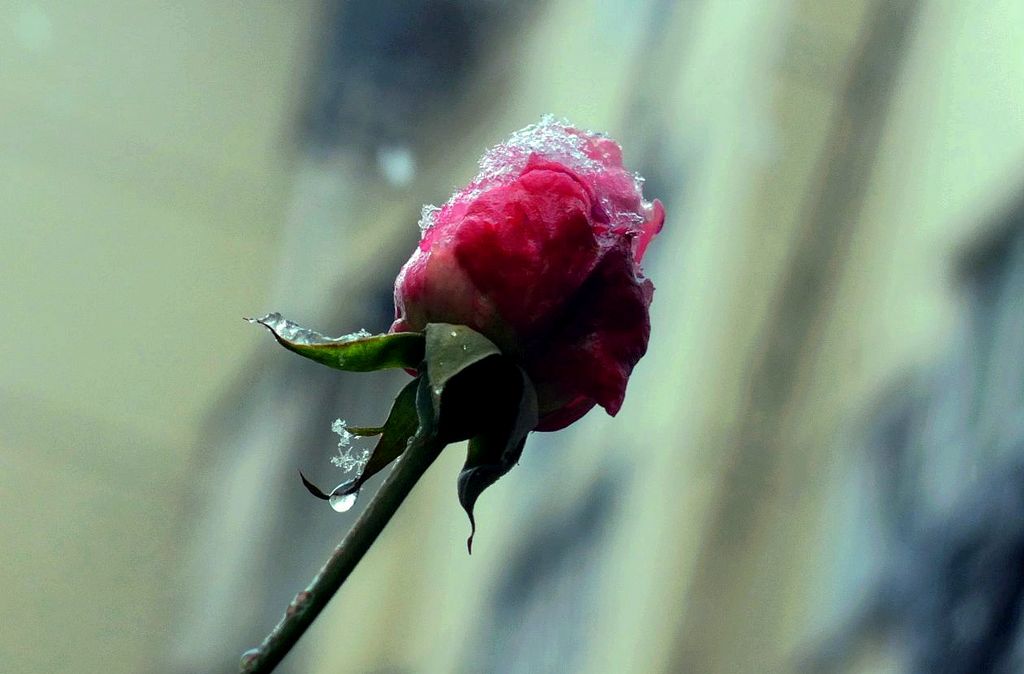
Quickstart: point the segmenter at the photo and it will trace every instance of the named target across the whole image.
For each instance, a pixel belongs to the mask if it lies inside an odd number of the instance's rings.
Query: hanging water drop
[[[329,496],[329,503],[333,510],[340,513],[349,511],[354,505],[358,496],[358,492],[346,493],[348,494],[340,493],[337,490]]]

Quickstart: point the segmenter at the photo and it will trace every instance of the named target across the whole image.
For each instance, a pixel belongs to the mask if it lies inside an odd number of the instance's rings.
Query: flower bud
[[[538,124],[525,128],[484,155],[478,177],[439,208],[424,208],[421,242],[397,277],[395,289],[396,318],[391,332],[423,331],[428,323],[461,324],[481,333],[521,364],[536,388],[540,416],[536,430],[553,431],[571,424],[597,404],[613,415],[620,409],[631,370],[646,351],[650,329],[648,309],[654,289],[639,265],[649,243],[662,227],[665,215],[660,201],[645,202],[641,189],[642,179],[623,168],[621,147],[610,139],[546,117]]]

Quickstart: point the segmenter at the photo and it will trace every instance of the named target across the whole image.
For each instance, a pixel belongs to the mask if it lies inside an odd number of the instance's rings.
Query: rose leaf
[[[422,360],[424,351],[424,337],[422,333],[410,332],[375,335],[362,331],[337,338],[330,338],[286,320],[280,314],[272,313],[258,319],[246,319],[267,328],[279,343],[287,349],[312,360],[339,370],[363,372],[392,368],[415,369]]]

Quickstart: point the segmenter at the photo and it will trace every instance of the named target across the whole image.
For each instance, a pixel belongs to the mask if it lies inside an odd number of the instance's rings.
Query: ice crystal
[[[345,421],[337,418],[332,424],[331,431],[339,436],[337,447],[339,453],[331,458],[331,462],[345,472],[353,472],[360,473],[368,462],[370,454],[369,450],[352,446],[353,434],[349,432]]]
[[[264,325],[282,339],[295,344],[307,346],[326,344],[351,342],[373,336],[367,330],[361,329],[355,332],[335,338],[328,337],[320,333],[303,327],[291,321],[284,319],[281,314],[274,312],[257,319],[251,318],[244,319],[251,323]]]
[[[450,211],[471,202],[490,188],[508,183],[521,173],[532,156],[537,155],[564,165],[585,178],[596,180],[602,174],[606,174],[611,168],[587,152],[588,142],[607,137],[604,133],[576,129],[569,121],[546,114],[538,122],[513,133],[507,140],[486,151],[479,162],[479,172],[467,187],[457,192],[442,206],[426,205],[422,210],[419,226],[422,236],[432,227],[440,214],[447,216]],[[624,207],[606,194],[598,193],[598,200],[614,224],[630,227],[643,224],[645,216],[630,207]],[[641,195],[643,178],[636,174],[631,174],[637,195]],[[644,200],[642,207],[648,211],[651,205]]]

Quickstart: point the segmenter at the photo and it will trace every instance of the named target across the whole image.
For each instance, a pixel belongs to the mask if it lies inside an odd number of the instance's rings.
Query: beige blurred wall
[[[836,464],[837,438],[895,375],[940,353],[957,307],[951,274],[955,255],[1001,209],[1019,184],[1024,146],[1024,72],[1020,58],[1022,2],[978,6],[967,3],[735,3],[722,0],[678,5],[658,20],[669,36],[652,47],[643,26],[651,5],[612,19],[604,5],[552,2],[507,63],[519,74],[506,111],[511,129],[550,109],[629,141],[629,106],[639,98],[668,123],[667,153],[692,160],[667,226],[657,245],[671,250],[655,272],[654,336],[650,353],[635,373],[627,406],[614,422],[597,414],[542,447],[559,476],[542,506],[522,506],[515,471],[480,501],[476,553],[468,559],[457,546],[465,527],[450,488],[461,458],[445,456],[357,574],[363,580],[345,591],[319,626],[323,672],[389,666],[403,671],[450,672],[473,652],[474,622],[507,561],[540,518],[570,508],[594,477],[597,453],[620,453],[642,477],[625,499],[608,548],[591,552],[603,559],[601,597],[587,627],[589,654],[582,671],[792,672],[847,598],[828,595],[831,528],[829,486],[842,473]],[[882,11],[900,7],[912,14],[903,50],[893,54],[893,89],[885,95],[873,156],[859,164],[864,188],[824,261],[827,286],[808,288],[817,306],[801,345],[780,367],[794,369],[791,388],[779,394],[772,435],[753,446],[738,444],[737,427],[758,425],[750,399],[768,330],[785,342],[787,325],[772,327],[787,277],[837,138],[842,139],[847,112],[839,108],[856,60],[887,61],[864,46]],[[885,671],[897,666],[886,651],[866,655],[865,671]],[[605,73],[595,96],[593,83],[578,76],[593,65]]]
[[[5,541],[0,560],[0,669],[7,672],[150,672],[166,638],[180,538],[189,529],[179,500],[194,453],[214,451],[198,435],[201,421],[253,350],[256,340],[238,318],[263,304],[291,180],[289,138],[315,24],[315,2],[33,2],[14,0],[0,4],[0,321],[0,537]]]

